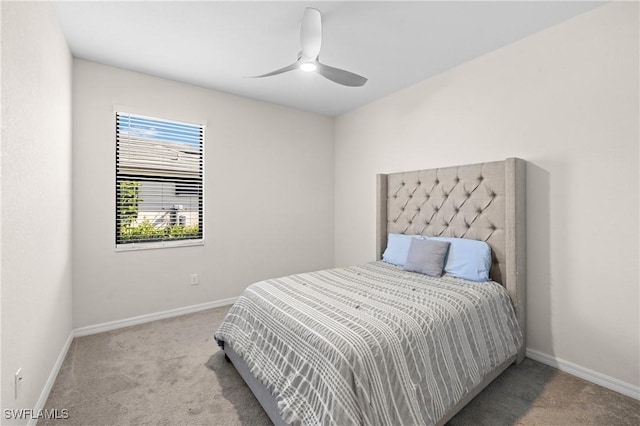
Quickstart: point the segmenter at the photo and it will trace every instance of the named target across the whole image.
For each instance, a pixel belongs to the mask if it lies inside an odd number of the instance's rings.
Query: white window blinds
[[[116,245],[123,247],[128,244],[160,242],[182,240],[203,240],[203,156],[204,128],[200,125],[166,120],[116,112]]]

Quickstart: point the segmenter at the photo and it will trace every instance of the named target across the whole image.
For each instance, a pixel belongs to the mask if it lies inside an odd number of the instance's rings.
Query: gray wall
[[[528,348],[600,375],[637,387],[639,383],[639,305],[638,236],[639,198],[638,3],[617,3],[602,6],[509,46],[502,48],[347,114],[336,119],[335,154],[335,261],[338,266],[374,260],[375,242],[375,173],[381,173],[498,160],[513,156],[527,159],[528,303]]]
[[[75,328],[238,296],[247,285],[266,278],[333,266],[333,120],[326,117],[80,60],[74,60],[73,232],[74,254],[73,319]],[[115,171],[114,109],[118,105],[126,112],[190,122],[206,122],[205,163],[205,246],[122,252],[114,251]],[[190,273],[199,273],[200,285],[190,286]]]
[[[70,334],[72,328],[71,313],[71,93],[72,59],[56,19],[48,3],[1,2],[2,76],[1,101],[2,106],[1,185],[1,274],[2,408],[34,408],[56,361]],[[20,398],[14,400],[14,374],[20,366],[23,370],[23,391]]]

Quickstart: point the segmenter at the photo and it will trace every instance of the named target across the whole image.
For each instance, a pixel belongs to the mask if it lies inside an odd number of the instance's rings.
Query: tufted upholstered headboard
[[[525,160],[510,157],[504,161],[377,175],[377,259],[381,259],[386,246],[388,233],[466,238],[485,241],[491,246],[493,259],[490,277],[505,287],[512,300],[522,332],[526,332],[526,267]],[[524,346],[518,357],[518,362],[524,358]]]

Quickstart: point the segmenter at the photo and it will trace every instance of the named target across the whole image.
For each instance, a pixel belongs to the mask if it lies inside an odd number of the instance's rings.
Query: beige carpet
[[[270,425],[268,418],[231,364],[227,363],[213,340],[213,334],[229,308],[224,307],[109,332],[74,339],[45,407],[49,409],[69,409],[70,419],[39,421],[40,425],[56,424],[61,425]],[[576,378],[528,359],[519,366],[512,366],[451,421],[450,426],[467,425],[640,425],[640,402]]]

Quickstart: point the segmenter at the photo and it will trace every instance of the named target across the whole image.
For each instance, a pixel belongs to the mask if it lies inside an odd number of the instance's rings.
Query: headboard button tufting
[[[526,233],[523,227],[526,181],[524,160],[510,160],[435,169],[418,170],[380,175],[378,181],[378,207],[377,258],[381,258],[391,233],[395,233],[475,239],[488,242],[492,249],[492,265],[490,275],[493,280],[505,286],[514,303],[519,320],[524,318],[524,276],[522,268],[525,264],[524,251]]]

